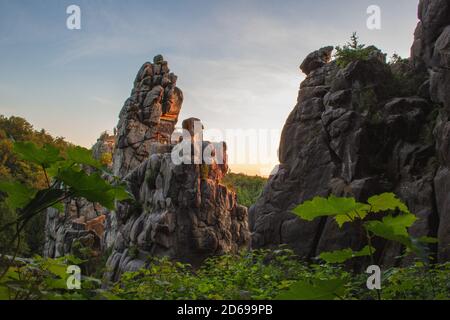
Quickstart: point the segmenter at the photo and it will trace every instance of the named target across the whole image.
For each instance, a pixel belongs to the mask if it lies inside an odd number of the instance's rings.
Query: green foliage
[[[67,158],[62,158],[58,149],[52,148],[51,152],[45,151],[31,158],[30,153],[38,148],[32,143],[14,143],[15,150],[20,157],[41,165],[47,177],[47,172],[45,169],[51,166],[53,167],[52,176],[53,180],[52,184],[45,188],[39,190],[25,188],[16,182],[0,182],[0,191],[4,192],[8,194],[7,203],[11,205],[14,209],[20,208],[22,217],[27,217],[35,214],[69,197],[82,197],[92,202],[97,202],[106,208],[113,209],[115,200],[126,200],[132,198],[123,185],[112,185],[100,175],[100,171],[89,174],[83,169],[86,164],[97,166],[101,168],[100,164],[94,160],[89,158],[85,150],[78,148],[68,150]],[[16,148],[17,144],[21,147]]]
[[[253,299],[274,299],[281,290],[285,290],[303,274],[309,273],[308,268],[297,259],[290,250],[281,249],[276,251],[258,250],[250,252],[246,251],[236,255],[229,254],[207,259],[199,269],[195,270],[189,265],[171,261],[166,258],[154,258],[149,261],[149,268],[130,273],[125,273],[113,288],[112,293],[124,299]]]
[[[382,286],[383,290],[383,298],[393,300],[450,300],[450,263],[428,266],[421,262],[418,262],[410,266],[402,268],[389,268],[384,274]]]
[[[135,272],[124,273],[119,281],[106,289],[100,289],[100,281],[90,277],[82,277],[81,290],[69,290],[65,287],[68,274],[66,274],[67,265],[81,265],[83,261],[74,257],[64,257],[56,259],[45,259],[38,257],[29,262],[11,267],[7,276],[0,281],[0,299],[119,299],[140,300],[144,299],[153,300],[168,299],[172,300],[189,299],[229,300],[234,299],[316,299],[373,299],[373,293],[366,288],[367,275],[354,273],[344,270],[342,266],[329,264],[315,264],[309,265],[299,259],[290,250],[279,249],[277,250],[258,250],[236,254],[228,254],[206,260],[200,268],[194,269],[188,264],[172,261],[166,258],[151,258],[148,262],[148,267]],[[382,275],[383,299],[450,299],[450,263],[439,265],[427,266],[421,262],[408,267],[387,269]]]
[[[367,221],[363,223],[364,228],[372,234],[387,240],[394,241],[403,244],[411,251],[418,253],[421,249],[421,243],[426,243],[428,239],[413,239],[408,233],[407,228],[411,227],[417,219],[414,215],[410,213],[406,205],[392,193],[384,193],[370,197],[366,204],[356,202],[355,198],[339,198],[332,195],[328,199],[321,197],[317,197],[300,205],[293,209],[294,213],[304,220],[312,221],[316,218],[326,216],[333,216],[340,228],[347,222],[353,222],[357,220],[364,220],[368,215],[383,212],[400,212],[400,215],[389,215],[385,217],[380,221]],[[345,250],[337,253],[340,258],[348,257],[341,262],[353,257],[351,249],[343,249]],[[368,242],[370,242],[371,235],[368,233]],[[335,255],[331,255],[332,260]],[[329,257],[326,253],[325,257]]]
[[[20,232],[28,226],[30,221],[38,219],[47,208],[60,206],[63,201],[75,197],[81,197],[110,209],[114,209],[114,202],[131,199],[131,195],[126,190],[124,185],[112,184],[100,174],[105,173],[101,164],[92,158],[87,150],[79,147],[69,147],[64,157],[58,148],[47,145],[40,149],[32,142],[17,142],[13,144],[13,149],[19,158],[30,162],[40,167],[44,174],[47,185],[42,188],[32,188],[26,187],[17,182],[0,181],[0,191],[8,195],[5,202],[12,211],[16,210],[17,214],[16,220],[0,227],[2,231],[10,228],[11,224],[15,223],[17,227],[13,237],[7,245],[15,244],[19,249]],[[0,279],[5,275],[5,271],[0,274]],[[39,226],[43,227],[41,217]]]
[[[236,192],[237,196],[238,203],[247,207],[253,205],[260,196],[265,185],[268,179],[262,177],[256,176],[249,176],[242,174],[229,173],[223,178],[222,183],[232,190]]]
[[[330,216],[334,218],[340,227],[345,223],[357,220],[362,220],[370,213],[375,213],[399,210],[407,215],[410,215],[409,211],[405,204],[400,201],[393,193],[385,193],[383,194],[374,196],[368,199],[368,203],[359,203],[353,198],[340,198],[332,195],[328,198],[316,197],[311,200],[307,201],[293,209],[293,213],[294,213],[304,220],[311,221],[319,217]]]
[[[102,153],[99,160],[101,164],[105,166],[109,166],[111,165],[113,161],[113,157],[111,153]]]
[[[17,217],[16,212],[11,209],[4,202],[0,202],[0,220],[1,226],[9,225],[9,227],[4,228],[0,233],[0,252],[7,254],[13,254],[15,250],[13,246],[11,246],[11,240],[13,239],[16,232],[16,229],[13,223],[16,221]],[[28,234],[20,233],[19,249],[18,251],[20,254],[27,253],[29,248],[28,245],[35,243],[31,241],[26,241],[25,235],[28,238],[32,236],[32,233]],[[39,232],[36,232],[35,235],[39,236]],[[40,243],[41,241],[35,242]]]
[[[14,117],[6,118],[0,114],[0,181],[9,183],[14,182],[22,185],[24,189],[32,190],[47,187],[47,180],[41,167],[33,162],[22,160],[14,151],[14,142],[32,142],[36,145],[38,149],[45,148],[49,153],[52,148],[58,148],[64,153],[69,144],[60,137],[54,138],[48,134],[43,130],[37,132],[24,118]],[[41,216],[37,216],[30,219],[30,222],[21,233],[21,241],[19,254],[24,255],[28,255],[42,251],[44,241],[45,237],[44,232],[44,228],[40,228],[45,222],[45,217]],[[11,203],[7,204],[4,203],[4,196],[0,193],[0,228],[16,220],[18,213],[10,208]],[[0,232],[0,252],[12,253],[12,248],[8,246],[15,232],[14,225]],[[36,155],[41,154],[43,150],[37,150]],[[28,154],[29,157],[34,158],[35,154]]]
[[[39,147],[32,142],[15,142],[13,148],[14,153],[19,156],[22,160],[30,162],[44,168],[49,168],[52,164],[61,160],[60,154],[60,150],[53,146],[49,144]]]
[[[309,201],[307,201],[293,209],[293,212],[303,219],[309,221],[313,221],[315,218],[327,216],[333,216],[340,225],[342,225],[344,221],[351,220],[358,217],[365,217],[369,208],[368,204],[359,203],[353,198],[339,198],[332,195],[329,198],[317,197]]]
[[[408,59],[405,59],[401,57],[401,56],[396,53],[394,53],[391,57],[389,63],[389,64],[393,65],[392,64],[404,63],[408,63]]]
[[[322,252],[318,257],[328,263],[342,263],[348,260],[356,257],[360,257],[369,256],[375,252],[375,248],[367,246],[365,246],[362,250],[355,252],[351,249],[347,248],[348,249],[339,250],[331,252]]]
[[[69,256],[56,259],[46,259],[36,256],[32,260],[24,261],[17,261],[15,265],[10,266],[5,276],[0,279],[0,300],[64,300],[97,299],[105,299],[105,296],[112,297],[111,293],[105,294],[105,291],[100,289],[101,281],[88,277],[82,277],[82,287],[78,290],[69,290],[67,287],[67,280],[70,275],[67,271],[68,265],[80,264],[82,261],[72,256]]]
[[[426,71],[419,71],[411,65],[411,62],[407,59],[403,59],[398,55],[394,54],[391,58],[389,65],[392,72],[392,78],[386,86],[387,92],[387,97],[405,97],[414,96],[418,95],[419,87],[430,77]]]
[[[368,199],[368,203],[371,207],[371,211],[375,213],[388,211],[397,209],[406,214],[410,213],[406,205],[392,193],[384,193],[380,195],[375,195]]]
[[[105,167],[104,166],[99,160],[93,159],[91,151],[85,148],[77,146],[72,146],[68,148],[67,149],[67,159],[73,163],[71,164],[79,164],[84,165],[95,168],[101,170]]]
[[[290,287],[288,291],[280,293],[277,297],[277,299],[282,300],[333,300],[336,298],[341,298],[345,291],[345,282],[341,279],[333,279],[325,280],[315,279],[308,281],[299,281],[295,283]]]
[[[5,200],[6,205],[10,208],[14,210],[23,207],[27,204],[33,199],[36,193],[36,190],[28,187],[18,182],[14,182],[0,181],[0,190],[8,194],[10,196]]]
[[[96,172],[89,175],[84,170],[75,170],[72,168],[63,168],[55,178],[60,180],[64,185],[69,186],[73,197],[82,197],[92,202],[97,202],[109,209],[114,210],[114,201],[116,200],[120,201],[130,199],[131,197],[125,189],[124,186],[114,186],[100,176],[100,173]]]
[[[375,235],[385,239],[398,242],[408,247],[408,248],[412,248],[412,241],[408,233],[407,228],[412,226],[417,219],[413,214],[404,214],[393,217],[395,216],[390,215],[383,218],[382,221],[370,221],[365,223],[365,228],[371,232]]]
[[[373,46],[366,47],[366,45],[359,43],[359,39],[355,31],[352,35],[350,41],[345,45],[341,47],[339,46],[336,47],[336,52],[335,56],[337,65],[342,68],[344,68],[352,62],[357,61],[364,61],[369,59],[372,52],[379,50]]]
[[[386,193],[379,195],[375,195],[368,199],[367,204],[357,202],[352,198],[338,198],[332,195],[328,198],[317,197],[296,207],[293,212],[303,219],[311,221],[315,218],[329,216],[334,217],[340,228],[346,223],[360,221],[359,225],[365,229],[367,241],[368,245],[360,251],[356,252],[349,248],[332,252],[324,252],[318,257],[328,263],[342,263],[353,258],[366,256],[370,256],[373,265],[375,248],[371,245],[374,236],[390,241],[398,242],[406,247],[409,253],[414,253],[423,261],[428,262],[428,260],[426,244],[435,243],[436,239],[428,237],[423,237],[418,239],[414,238],[408,233],[408,229],[414,224],[417,219],[415,215],[411,213],[405,204],[392,193]],[[312,290],[311,285],[304,282],[300,282],[292,289],[290,294],[294,297],[301,298],[305,296],[305,290]],[[379,220],[364,221],[367,216],[373,217],[381,212],[386,213],[391,213]],[[321,282],[319,288],[324,288],[326,294],[326,288],[334,288],[332,280],[329,280],[328,287],[326,282]],[[378,291],[378,299],[382,298]],[[319,289],[318,293],[323,293]]]

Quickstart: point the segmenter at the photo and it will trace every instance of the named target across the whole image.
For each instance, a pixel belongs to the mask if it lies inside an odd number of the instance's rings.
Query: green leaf
[[[7,193],[8,197],[6,200],[6,204],[12,209],[22,208],[29,203],[34,196],[36,194],[37,190],[29,188],[25,185],[21,183],[16,182],[12,182],[0,181],[0,191]]]
[[[2,284],[0,284],[0,300],[9,300],[10,298],[10,289],[6,286]]]
[[[73,255],[67,255],[63,257],[61,257],[59,261],[62,261],[67,264],[68,263],[76,265],[79,265],[85,262],[87,262],[87,260],[83,260]]]
[[[113,186],[101,177],[99,173],[94,173],[89,175],[83,171],[77,171],[71,168],[64,168],[58,175],[58,179],[62,181],[65,185],[69,186],[76,196],[84,198],[91,202],[96,202],[111,210],[114,209],[114,200],[125,200],[131,198],[130,194],[125,190],[123,186]]]
[[[362,249],[362,250],[354,252],[353,250],[349,248],[341,250],[330,252],[324,252],[319,255],[319,258],[323,260],[328,263],[342,263],[350,259],[357,257],[370,256],[370,252],[372,249],[372,255],[375,251],[375,248],[367,246]]]
[[[411,240],[407,230],[407,228],[412,226],[417,219],[413,214],[404,214],[394,217],[391,215],[385,217],[380,221],[369,221],[364,224],[367,230],[378,236],[388,240],[395,241],[403,244],[408,247],[411,247]]]
[[[56,279],[50,278],[49,277],[44,279],[45,285],[46,283],[47,288],[52,289],[67,289],[67,279],[61,278],[54,278]]]
[[[334,217],[335,220],[340,228],[342,228],[342,227],[345,223],[354,221],[358,219],[362,220],[363,219],[367,216],[369,208],[369,206],[365,204],[359,203],[359,204],[355,210],[350,212],[346,214],[341,214]]]
[[[378,213],[378,212],[393,211],[397,209],[406,214],[410,213],[406,205],[392,193],[382,193],[384,194],[374,196],[368,199],[368,203],[372,206],[371,208],[371,212]]]
[[[89,150],[85,148],[77,146],[73,147],[69,147],[67,150],[67,156],[68,160],[72,161],[72,162],[84,165],[87,165],[98,169],[102,169],[103,165],[92,157],[92,152]]]
[[[59,202],[55,204],[51,206],[51,207],[55,209],[59,212],[61,213],[65,211],[64,210],[65,208],[63,203]]]
[[[50,144],[46,144],[42,147],[37,147],[34,143],[30,142],[15,142],[13,147],[13,151],[23,160],[31,162],[43,167],[46,168],[50,167],[54,163],[64,159],[60,157],[60,150]]]
[[[114,197],[117,201],[122,201],[130,199],[131,199],[134,197],[126,190],[126,186],[124,185],[120,185],[118,186],[114,186],[112,190]]]
[[[340,227],[342,227],[344,223],[359,219],[364,219],[367,215],[369,208],[368,204],[359,203],[353,198],[341,198],[331,195],[328,199],[321,197],[316,197],[309,201],[307,201],[293,209],[294,213],[304,220],[311,221],[318,217],[329,216],[333,216]]]
[[[23,209],[20,215],[20,220],[26,220],[39,213],[46,208],[50,207],[64,196],[65,192],[62,189],[49,188],[38,191],[34,197]]]
[[[56,261],[48,259],[48,266],[47,264],[46,269],[54,275],[64,279],[67,277],[67,272],[66,274],[67,268],[68,267],[64,265],[56,262]]]
[[[279,300],[333,300],[343,295],[345,291],[345,281],[341,279],[320,280],[316,279],[312,279],[311,281],[306,281],[302,280],[295,283],[286,291],[279,294],[276,299]]]
[[[328,199],[321,197],[315,197],[314,199],[307,201],[293,209],[293,212],[300,217],[305,220],[311,221],[318,217],[329,216],[347,215],[355,211],[363,211],[367,209],[367,205],[362,204],[357,202],[354,198],[341,198],[331,195]]]
[[[418,239],[419,242],[424,243],[431,244],[435,244],[439,242],[437,238],[433,237],[431,237],[423,236]]]

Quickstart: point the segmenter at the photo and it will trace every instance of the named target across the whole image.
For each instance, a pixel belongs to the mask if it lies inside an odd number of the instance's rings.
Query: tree
[[[366,47],[366,45],[360,43],[356,32],[354,32],[351,37],[349,42],[342,47],[338,46],[336,48],[336,55],[335,53],[336,62],[339,67],[344,68],[352,62],[357,61],[363,61],[368,60],[373,52],[378,51],[377,47],[371,46]]]

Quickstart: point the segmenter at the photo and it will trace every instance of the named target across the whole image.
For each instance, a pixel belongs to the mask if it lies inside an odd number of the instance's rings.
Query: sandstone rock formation
[[[170,74],[166,64],[161,57],[155,57],[155,64],[146,63],[138,73],[132,95],[127,101],[121,113],[118,128],[117,147],[114,159],[115,173],[124,178],[136,200],[134,203],[118,203],[116,211],[107,216],[105,244],[113,249],[107,263],[107,279],[116,280],[122,272],[136,270],[147,265],[149,256],[165,256],[197,265],[208,256],[228,252],[235,252],[249,245],[249,236],[247,220],[247,208],[237,204],[236,195],[219,182],[229,169],[226,162],[226,148],[221,152],[220,144],[205,142],[201,139],[203,126],[198,119],[193,118],[183,121],[183,127],[189,136],[188,157],[191,164],[181,163],[177,164],[172,159],[171,152],[180,139],[171,139],[182,103],[182,93],[175,85],[176,76]],[[200,158],[200,162],[195,162],[194,155],[197,146],[202,155],[205,151],[212,155],[213,162],[206,162]],[[200,127],[200,133],[193,132],[196,125]],[[225,161],[214,161],[221,158]]]
[[[57,210],[52,208],[48,209],[46,227],[46,240],[44,250],[44,256],[54,258],[66,255],[72,253],[73,246],[80,244],[91,249],[94,255],[100,255],[103,249],[104,223],[107,212],[107,210],[99,205],[90,203],[83,199],[74,199],[65,203],[65,208],[63,214]]]
[[[120,177],[124,176],[143,162],[150,154],[167,151],[166,147],[170,142],[170,137],[175,127],[183,100],[182,91],[176,86],[177,76],[170,71],[167,63],[160,54],[154,58],[154,63],[146,62],[139,71],[136,77],[131,95],[126,101],[120,113],[117,128],[117,147],[114,156],[114,174]]]
[[[414,236],[435,236],[439,238],[439,248],[431,247],[441,261],[450,260],[450,134],[450,68],[450,5],[447,0],[431,1],[422,0],[419,7],[419,23],[410,61],[397,63],[390,66],[383,61],[383,55],[374,55],[367,61],[354,61],[341,70],[334,61],[329,62],[330,48],[326,47],[309,55],[302,64],[301,69],[308,75],[300,87],[297,104],[289,116],[283,130],[279,152],[280,164],[279,171],[271,177],[261,197],[249,212],[253,248],[270,247],[285,243],[290,245],[300,256],[307,258],[315,257],[321,252],[351,247],[356,250],[365,245],[364,238],[348,223],[341,231],[332,219],[323,218],[310,222],[302,221],[289,212],[297,205],[318,195],[353,196],[363,201],[372,195],[387,191],[396,193],[420,219],[410,230]],[[390,265],[401,263],[394,258],[402,253],[402,247],[380,241],[377,245],[377,262]]]

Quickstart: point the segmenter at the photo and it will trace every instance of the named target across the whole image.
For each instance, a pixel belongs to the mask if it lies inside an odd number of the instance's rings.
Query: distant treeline
[[[240,204],[249,207],[254,204],[261,194],[264,186],[268,179],[263,177],[257,176],[249,176],[244,174],[228,173],[223,180],[222,183],[236,192],[239,205]]]

